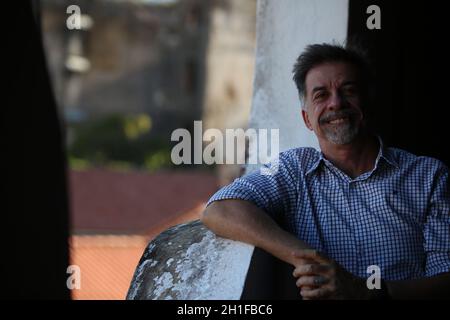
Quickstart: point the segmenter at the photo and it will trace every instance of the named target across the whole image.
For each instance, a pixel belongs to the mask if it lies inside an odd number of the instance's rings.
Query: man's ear
[[[302,108],[301,111],[303,119],[305,123],[306,127],[312,131],[313,129],[311,123],[310,123],[308,115],[306,111]]]

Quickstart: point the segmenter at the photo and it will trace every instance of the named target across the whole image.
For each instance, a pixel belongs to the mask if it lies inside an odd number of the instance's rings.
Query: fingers
[[[305,287],[311,287],[316,288],[328,283],[329,279],[325,277],[321,276],[304,276],[297,279],[296,283],[297,287],[301,288]]]
[[[327,286],[323,286],[316,289],[308,290],[310,289],[301,289],[300,293],[303,299],[307,300],[312,299],[321,299],[328,298],[332,293],[332,292]]]
[[[305,300],[316,299],[322,299],[330,297],[335,290],[336,266],[334,260],[328,258],[322,255],[317,250],[300,250],[292,253],[295,259],[295,270],[293,271],[293,275],[296,279],[297,277],[296,284],[300,289],[300,293]]]
[[[303,276],[316,275],[324,275],[328,273],[330,271],[331,267],[330,265],[318,264],[303,264],[296,267],[293,272],[293,276],[296,278]]]

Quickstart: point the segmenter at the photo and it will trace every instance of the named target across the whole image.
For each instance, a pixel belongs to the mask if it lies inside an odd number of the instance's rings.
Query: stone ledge
[[[206,228],[199,220],[175,226],[165,231],[149,243],[137,267],[127,295],[127,300],[205,300],[209,299],[220,300],[240,300],[254,247],[247,244],[218,237]]]

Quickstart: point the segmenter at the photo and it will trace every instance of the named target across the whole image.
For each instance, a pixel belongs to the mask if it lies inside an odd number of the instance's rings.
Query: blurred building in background
[[[209,1],[194,0],[174,1],[120,1],[108,0],[84,1],[69,1],[45,0],[44,25],[52,72],[60,85],[55,87],[56,94],[63,104],[67,120],[72,121],[117,113],[148,113],[155,121],[155,127],[165,131],[168,127],[157,124],[165,120],[176,125],[185,124],[185,118],[200,117],[203,81],[204,58],[209,28],[208,17]],[[69,16],[65,9],[72,4],[79,4],[83,18],[80,30],[70,30],[64,27]],[[72,90],[71,78],[79,78],[77,85],[79,90]]]
[[[224,133],[226,129],[247,128],[252,96],[253,77],[254,71],[256,36],[256,0],[248,1],[231,0],[223,1],[221,6],[213,7],[210,17],[210,34],[207,52],[206,77],[203,113],[204,129],[214,128],[219,129]],[[225,185],[241,174],[241,165],[218,165],[217,172],[220,185]]]
[[[208,38],[210,2],[198,0],[172,1],[117,1],[107,0],[85,1],[59,1],[45,0],[44,5],[44,27],[50,65],[55,82],[55,90],[66,122],[69,151],[72,159],[82,159],[99,163],[114,161],[129,162],[133,165],[154,169],[170,165],[167,157],[170,141],[170,134],[175,128],[192,126],[192,119],[201,119],[205,68],[205,55]],[[78,5],[82,12],[81,30],[70,30],[64,26],[70,14],[66,14],[66,8],[74,4]]]
[[[138,261],[148,241],[169,226],[186,221],[197,219],[206,201],[218,187],[239,176],[241,166],[217,166],[216,170],[203,166],[184,166],[181,171],[170,161],[171,134],[177,127],[192,130],[194,120],[203,120],[204,129],[245,128],[248,120],[252,91],[255,39],[256,0],[140,0],[91,0],[81,1],[41,0],[43,32],[48,64],[65,129],[70,168],[69,172],[72,231],[71,260],[81,268],[81,290],[73,290],[73,297],[77,299],[123,299]],[[69,30],[65,22],[71,14],[66,11],[70,5],[78,5],[81,11],[81,30]]]

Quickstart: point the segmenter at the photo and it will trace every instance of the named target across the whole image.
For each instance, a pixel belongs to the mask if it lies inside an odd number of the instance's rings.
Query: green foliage
[[[152,123],[150,117],[144,114],[132,116],[126,116],[118,114],[114,114],[97,119],[88,121],[74,125],[70,129],[72,130],[74,138],[69,148],[69,163],[72,168],[81,169],[93,166],[105,166],[122,170],[128,170],[134,167],[147,169],[152,171],[173,166],[170,157],[171,148],[170,141],[161,138],[151,134],[151,129]]]

